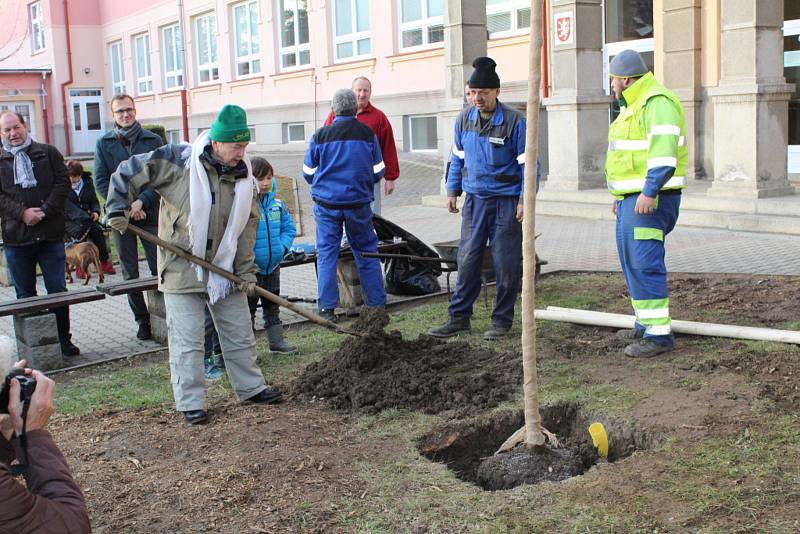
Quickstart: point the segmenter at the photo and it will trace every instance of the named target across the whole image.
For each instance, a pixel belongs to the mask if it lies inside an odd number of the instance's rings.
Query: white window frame
[[[309,29],[309,42],[303,43],[299,43],[300,30],[298,2],[304,0],[275,0],[276,12],[276,31],[279,45],[278,56],[278,64],[281,72],[285,72],[307,68],[311,65],[310,50],[310,26]],[[284,46],[283,39],[283,33],[280,28],[283,23],[283,13],[280,8],[282,3],[291,4],[294,20],[294,36],[295,44],[290,46]],[[283,66],[283,55],[295,54],[296,65],[288,66]],[[301,52],[308,52],[309,59],[309,63],[300,63]],[[306,25],[308,25],[308,1],[306,1]]]
[[[149,32],[134,35],[134,68],[136,76],[136,81],[137,95],[148,95],[153,94],[152,70],[150,54],[150,39]],[[143,60],[143,64],[144,72],[140,72],[140,59]],[[142,44],[143,51],[140,47],[141,42]],[[143,58],[139,56],[143,54]]]
[[[216,17],[214,12],[209,12],[204,14],[199,15],[194,18],[195,38],[196,66],[197,70],[196,75],[198,85],[204,85],[218,83],[219,79],[218,56],[218,49],[216,41],[217,33]],[[207,50],[203,51],[207,54],[208,60],[206,63],[200,63],[201,52],[201,31],[208,31],[207,46]],[[202,80],[202,74],[207,74],[208,79]]]
[[[167,140],[169,144],[179,144],[183,142],[182,137],[183,132],[179,128],[174,130],[167,130],[166,132]]]
[[[413,129],[414,119],[432,118],[436,119],[436,114],[423,114],[421,115],[408,115],[408,132],[409,142],[408,147],[411,152],[426,152],[428,153],[437,152],[438,148],[436,145],[439,140],[434,139],[434,148],[416,148],[414,145]],[[436,134],[438,139],[438,123],[437,126],[437,130]]]
[[[26,116],[26,127],[31,137],[36,141],[36,119],[34,114],[35,106],[33,101],[4,101],[0,100],[0,112],[8,110],[22,114],[25,119]],[[21,107],[26,107],[27,111],[24,113],[21,112]]]
[[[486,5],[487,23],[487,32],[488,30],[488,16],[503,13],[509,13],[511,25],[509,30],[494,32],[489,34],[490,39],[506,37],[515,35],[526,34],[530,32],[530,24],[526,27],[518,27],[518,12],[527,8],[529,11],[532,3],[528,0],[507,0],[499,5]]]
[[[444,16],[428,17],[428,9],[427,0],[420,0],[422,12],[422,18],[407,22],[403,22],[402,13],[402,0],[397,0],[398,27],[398,49],[402,52],[408,52],[443,47],[444,45],[444,40],[431,43],[429,41],[429,32],[430,28],[438,25],[444,26]],[[403,47],[403,33],[415,29],[420,29],[422,32],[422,45],[407,47]],[[446,9],[446,0],[442,0],[443,4],[443,10]]]
[[[30,34],[31,36],[31,49],[33,54],[35,54],[45,50],[44,22],[41,1],[37,1],[29,4]]]
[[[305,134],[305,123],[301,122],[295,122],[293,123],[286,123],[286,135],[287,143],[306,143]],[[292,139],[291,134],[291,128],[294,126],[299,126],[303,128],[303,135],[301,139]]]
[[[789,174],[796,174],[800,173],[800,145],[788,145],[787,152],[787,170]],[[797,35],[800,39],[800,19],[784,21],[783,32],[784,37]],[[788,62],[800,64],[800,52],[795,51],[784,52],[784,69]]]
[[[125,66],[123,58],[123,40],[117,40],[108,44],[110,70],[112,85],[112,94],[126,94],[125,73]],[[115,72],[115,63],[118,68],[119,78],[115,79],[114,70]]]
[[[331,34],[333,38],[334,63],[345,62],[365,58],[372,57],[371,26],[369,19],[369,1],[365,0],[363,4],[357,0],[348,0],[350,7],[350,18],[353,24],[352,31],[347,34],[337,35],[336,21],[337,9],[335,0],[331,0],[332,10],[332,25]],[[358,31],[356,26],[358,19],[357,11],[359,5],[363,5],[367,7],[367,12],[368,26],[366,30]],[[338,45],[350,43],[352,47],[352,55],[339,57],[338,52]],[[368,38],[370,46],[369,52],[362,54],[358,54],[358,42]]]
[[[235,74],[236,78],[245,78],[251,76],[261,74],[260,42],[260,38],[258,21],[259,17],[259,8],[257,0],[248,0],[231,5],[231,24],[233,27],[233,43],[235,70]],[[236,11],[242,8],[246,10],[247,30],[249,38],[248,45],[248,53],[239,57],[239,43],[241,36],[237,22]],[[239,66],[246,64],[249,72],[245,74],[239,74]]]
[[[164,72],[164,91],[183,89],[185,76],[184,75],[182,47],[182,35],[180,24],[176,23],[162,27],[161,30]],[[174,64],[175,68],[171,70],[168,69],[167,58],[168,53],[172,53],[174,58]],[[167,35],[167,31],[171,32],[171,40]],[[178,39],[181,39],[181,45],[178,44]]]

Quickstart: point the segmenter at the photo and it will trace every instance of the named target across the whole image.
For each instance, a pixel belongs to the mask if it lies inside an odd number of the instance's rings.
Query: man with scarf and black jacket
[[[2,141],[0,152],[0,215],[5,254],[18,299],[36,296],[36,268],[38,264],[48,294],[67,291],[64,275],[65,257],[63,239],[65,230],[64,205],[70,188],[63,157],[55,147],[33,141],[21,116],[13,111],[2,111],[0,115],[0,137]],[[76,356],[81,352],[71,341],[68,306],[54,309],[61,348],[63,356]]]
[[[136,119],[136,112],[133,98],[125,94],[113,96],[111,103],[111,108],[115,122],[113,130],[99,138],[96,145],[94,164],[94,179],[97,190],[104,199],[107,197],[111,175],[116,171],[119,164],[134,155],[148,153],[164,145],[161,137],[144,129]],[[159,198],[153,189],[143,189],[131,205],[131,223],[150,233],[157,233]],[[122,269],[123,278],[127,280],[139,278],[139,263],[136,236],[130,233],[124,235],[114,231],[113,236]],[[151,329],[149,315],[142,292],[128,294],[128,301],[138,326],[137,338],[144,340],[151,338]],[[151,274],[156,275],[156,246],[146,241],[141,240]]]

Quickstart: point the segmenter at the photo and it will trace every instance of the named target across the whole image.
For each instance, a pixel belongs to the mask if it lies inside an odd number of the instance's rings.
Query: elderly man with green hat
[[[127,229],[130,204],[139,189],[150,187],[160,195],[159,237],[246,280],[237,288],[218,275],[208,272],[167,250],[158,250],[158,282],[166,303],[171,379],[177,410],[183,412],[187,424],[198,424],[207,422],[205,377],[203,367],[204,345],[204,308],[208,305],[219,335],[229,377],[238,400],[271,405],[281,400],[281,392],[268,387],[256,362],[255,341],[250,322],[247,294],[254,291],[257,269],[254,259],[254,245],[259,217],[255,183],[246,151],[250,138],[245,111],[236,105],[226,105],[219,113],[210,130],[200,135],[193,144],[167,145],[147,154],[134,156],[121,164],[112,177],[106,208],[109,224],[122,233]]]
[[[677,96],[657,82],[639,54],[632,50],[626,50],[614,57],[610,65],[611,85],[622,111],[610,126],[608,151],[605,170],[609,192],[614,196],[613,209],[616,215],[616,241],[623,272],[636,316],[635,328],[618,332],[617,337],[628,345],[623,349],[626,356],[643,358],[652,357],[674,349],[674,340],[671,330],[664,238],[676,226],[688,157],[685,139],[685,124],[683,108]]]

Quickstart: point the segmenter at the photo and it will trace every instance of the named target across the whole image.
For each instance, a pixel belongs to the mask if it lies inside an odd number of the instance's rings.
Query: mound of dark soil
[[[459,342],[445,343],[424,335],[413,341],[403,340],[399,332],[384,333],[383,329],[389,321],[385,313],[372,311],[357,319],[350,328],[355,331],[368,333],[366,337],[353,337],[344,341],[338,351],[307,367],[303,373],[291,386],[292,394],[303,399],[323,399],[340,409],[361,409],[372,412],[390,408],[404,408],[429,413],[452,411],[457,415],[471,413],[495,406],[520,389],[522,381],[521,356],[514,353],[498,353]]]

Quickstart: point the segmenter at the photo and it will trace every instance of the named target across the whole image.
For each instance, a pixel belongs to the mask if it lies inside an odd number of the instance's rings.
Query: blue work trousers
[[[4,247],[7,264],[15,287],[16,297],[22,298],[37,296],[36,281],[36,266],[39,265],[47,293],[51,294],[67,291],[65,276],[65,258],[64,243],[60,241],[42,241],[36,243],[18,246],[8,245]],[[69,308],[66,306],[53,309],[56,319],[59,341],[64,342],[70,340]]]
[[[482,198],[467,193],[462,211],[462,226],[457,260],[458,264],[458,274],[456,288],[449,307],[449,314],[455,318],[469,318],[472,314],[472,307],[480,292],[484,250],[488,240],[490,244],[496,280],[496,299],[492,317],[492,325],[508,329],[513,324],[514,309],[521,282],[522,226],[516,219],[516,212],[518,201],[517,197],[498,197]]]
[[[669,324],[650,324],[639,322],[643,317],[647,317],[647,311],[653,312],[648,303],[668,302],[668,291],[664,241],[666,236],[674,227],[678,217],[681,198],[680,193],[659,194],[656,208],[651,214],[637,215],[634,210],[638,194],[630,194],[617,202],[616,242],[622,269],[637,318],[635,329],[643,331],[645,338],[664,345],[674,345],[674,340]],[[664,317],[669,319],[668,308]],[[663,309],[660,304],[652,307]]]
[[[339,295],[336,273],[343,228],[352,251],[365,297],[367,306],[374,307],[386,306],[386,294],[380,262],[377,258],[364,258],[360,252],[377,252],[378,240],[372,221],[373,214],[369,204],[350,209],[330,209],[315,203],[313,207],[316,225],[317,266],[318,286],[318,306],[320,310],[334,309],[338,305]]]

